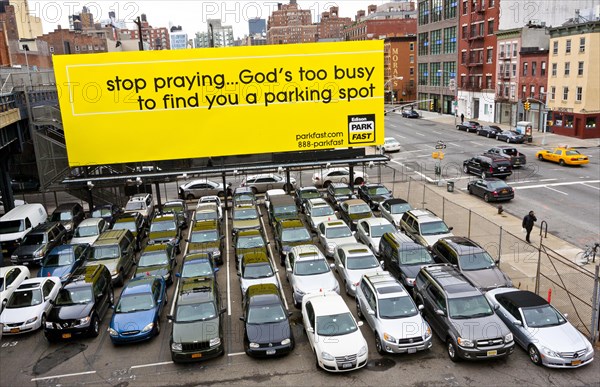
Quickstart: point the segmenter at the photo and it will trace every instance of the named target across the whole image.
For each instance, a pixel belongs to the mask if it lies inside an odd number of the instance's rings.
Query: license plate
[[[266,351],[266,355],[273,355],[277,352],[276,351],[275,349],[271,349]]]
[[[20,328],[11,328],[10,331],[10,333],[18,333],[20,332]]]
[[[416,348],[409,348],[408,351],[409,354],[415,353],[417,352]]]
[[[196,354],[192,354],[191,357],[192,358],[201,358],[202,356],[202,354],[200,353],[194,353]]]
[[[573,366],[579,365],[583,362],[580,360],[575,360],[571,362],[572,367]]]
[[[497,354],[497,350],[489,350],[491,351],[487,351],[487,356],[496,356]]]
[[[504,194],[507,193],[509,192],[506,190],[503,190],[500,192]]]
[[[342,363],[341,366],[342,369],[347,369],[352,367],[352,363]]]
[[[8,253],[8,250],[7,249],[3,249],[2,252],[3,253]]]
[[[72,334],[70,333],[64,333],[63,335],[62,333],[62,338],[65,339],[71,338]]]

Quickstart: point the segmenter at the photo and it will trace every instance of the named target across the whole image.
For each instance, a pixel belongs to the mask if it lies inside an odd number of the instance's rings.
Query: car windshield
[[[336,336],[348,334],[356,331],[358,328],[353,318],[349,312],[345,313],[323,316],[317,316],[316,325],[317,334],[321,336]]]
[[[379,267],[379,263],[373,254],[358,256],[353,256],[347,257],[346,262],[346,266],[348,270],[362,270]]]
[[[487,252],[483,251],[481,252],[459,256],[459,262],[461,270],[465,271],[489,269],[495,266],[495,262]]]
[[[243,271],[243,278],[249,279],[253,279],[266,278],[273,276],[273,271],[271,265],[268,263],[261,263],[257,264],[252,264],[246,265]]]
[[[213,269],[208,261],[204,261],[200,262],[188,262],[184,264],[181,274],[181,278],[187,278],[205,276],[213,276]]]
[[[331,216],[335,214],[334,210],[328,205],[322,205],[324,206],[313,207],[311,213],[312,216],[315,217]]]
[[[386,319],[390,319],[414,316],[419,313],[415,305],[415,304],[409,296],[404,296],[402,297],[397,297],[381,299],[379,301],[379,313],[380,317]]]
[[[119,249],[118,245],[108,245],[104,246],[94,246],[93,249],[91,259],[99,260],[108,259],[113,259],[119,257]]]
[[[174,231],[178,228],[175,221],[160,221],[158,222],[153,222],[150,227],[150,232],[159,232],[170,231]]]
[[[390,193],[388,189],[384,187],[372,187],[374,188],[369,188],[368,191],[369,195],[386,195]]]
[[[46,241],[46,235],[44,234],[31,234],[30,232],[30,234],[26,236],[21,244],[22,245],[40,245],[45,243]]]
[[[42,294],[40,289],[33,289],[31,290],[18,291],[13,292],[6,305],[6,308],[19,308],[33,306],[38,305],[42,303]]]
[[[327,228],[325,234],[326,238],[331,238],[331,239],[347,237],[351,237],[352,233],[350,229],[346,226],[341,226],[343,227],[331,227]]]
[[[253,195],[248,193],[243,193],[245,194],[236,194],[234,197],[234,202],[250,202],[254,201],[254,197]]]
[[[557,311],[550,305],[547,305],[525,308],[522,309],[523,315],[525,319],[527,326],[533,328],[540,328],[561,325],[566,323],[566,319]]]
[[[353,205],[348,207],[348,213],[351,214],[361,214],[368,213],[371,211],[369,205],[365,204],[359,204],[357,205]]]
[[[50,221],[54,222],[63,221],[68,221],[72,220],[72,214],[69,212],[61,212],[57,213],[53,213],[50,219]]]
[[[305,228],[294,228],[292,229],[284,229],[281,238],[282,242],[292,242],[305,241],[311,239],[311,236]]]
[[[62,288],[59,292],[56,301],[56,306],[61,306],[77,304],[88,304],[93,300],[93,296],[91,287],[77,287],[75,288]]]
[[[580,155],[582,154],[578,151],[576,150],[567,150],[566,153],[567,156],[571,156]]]
[[[371,237],[374,238],[381,238],[385,232],[393,233],[397,231],[393,225],[389,224],[384,224],[382,225],[375,225],[371,227]]]
[[[400,265],[420,265],[434,263],[431,255],[426,248],[422,247],[418,247],[411,249],[400,249]]]
[[[293,206],[274,207],[274,213],[275,215],[290,214],[296,214],[297,212],[295,205]]]
[[[22,220],[11,220],[9,221],[0,221],[0,234],[7,234],[14,233],[22,231],[24,231],[24,221]]]
[[[247,319],[247,324],[264,324],[275,323],[283,321],[287,318],[286,314],[280,304],[273,304],[271,305],[254,305],[249,307]]]
[[[176,213],[183,212],[184,210],[183,206],[180,204],[170,204],[169,206],[165,205],[163,209],[164,212],[172,212]]]
[[[457,298],[451,298],[448,300],[449,314],[451,318],[460,319],[465,319],[489,316],[493,314],[493,311],[489,304],[483,295],[478,295],[476,296]]]
[[[244,249],[248,248],[263,247],[265,246],[265,243],[262,237],[258,235],[254,236],[250,236],[240,237],[237,241],[237,248]]]
[[[203,321],[213,319],[217,317],[216,308],[214,303],[212,301],[208,302],[194,304],[184,305],[178,305],[176,312],[175,318],[176,322],[186,322]]]
[[[115,223],[113,227],[111,228],[114,230],[119,230],[123,229],[133,231],[131,232],[135,232],[137,231],[136,227],[136,223],[133,221],[129,222],[121,222]]]
[[[421,223],[420,228],[421,226],[421,235],[437,235],[446,234],[450,232],[446,224],[442,221],[435,221],[433,222]]]
[[[109,209],[98,209],[93,211],[91,217],[94,218],[108,217],[112,215],[111,210]]]
[[[198,221],[217,220],[218,218],[218,213],[214,211],[209,211],[207,212],[196,212],[195,215],[195,220]]]
[[[238,209],[234,210],[233,219],[236,220],[244,220],[257,219],[258,217],[256,210],[257,209],[251,208],[249,209]]]
[[[305,190],[300,192],[300,197],[303,199],[307,199],[320,198],[321,196],[318,190],[314,189],[316,190]]]
[[[508,185],[508,184],[501,180],[497,181],[489,181],[488,184],[490,189],[496,190],[510,187]]]
[[[125,210],[127,211],[144,210],[145,208],[145,203],[141,201],[134,201],[132,202],[128,202],[126,205]]]
[[[90,237],[95,236],[99,234],[97,226],[81,226],[76,229],[74,233],[74,237]]]
[[[193,232],[191,235],[190,242],[193,243],[200,243],[213,242],[218,240],[219,238],[218,232],[215,230],[208,230],[210,231]]]
[[[47,256],[42,265],[42,266],[47,267],[55,267],[60,266],[71,265],[74,261],[73,251],[66,251],[58,254],[54,253],[53,255],[52,253]]]
[[[152,309],[155,306],[153,297],[151,293],[137,293],[135,294],[128,294],[122,295],[115,309],[116,313],[125,313],[148,310]]]
[[[402,203],[398,204],[393,204],[390,208],[390,212],[393,214],[400,214],[408,211],[412,209],[411,205],[407,203]]]
[[[327,263],[324,259],[312,259],[310,260],[304,260],[296,261],[294,265],[295,274],[299,276],[305,276],[321,274],[326,273],[330,271],[329,265]]]
[[[167,265],[169,262],[169,258],[165,249],[164,251],[146,252],[142,254],[139,260],[138,267],[145,267],[161,265]]]
[[[353,193],[351,189],[346,187],[342,187],[340,188],[335,188],[334,193],[335,196],[350,195],[354,194]]]

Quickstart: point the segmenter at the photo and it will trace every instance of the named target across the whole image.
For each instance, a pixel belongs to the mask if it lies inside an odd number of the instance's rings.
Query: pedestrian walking
[[[522,222],[522,226],[526,233],[526,241],[531,244],[530,238],[530,234],[537,219],[534,214],[534,211],[529,211],[528,215],[524,217]]]
[[[461,124],[464,122],[464,115],[462,112],[460,116]]]

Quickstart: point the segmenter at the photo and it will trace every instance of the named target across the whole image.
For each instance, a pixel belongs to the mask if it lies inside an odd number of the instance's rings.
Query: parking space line
[[[245,352],[237,352],[235,353],[229,353],[228,355],[229,357],[236,356],[245,355]]]
[[[80,372],[76,373],[66,374],[51,376],[46,377],[34,378],[31,379],[32,382],[37,381],[53,379],[58,378],[62,378],[67,377],[85,375],[94,374],[98,371],[86,371],[84,372]]]
[[[600,190],[600,188],[598,187],[593,186],[583,183],[581,184],[584,186],[598,190]]]
[[[131,366],[130,369],[134,369],[141,368],[157,366],[171,364],[173,364],[173,361],[164,361],[166,362],[161,362],[155,363],[138,365],[134,366]]]
[[[276,275],[277,281],[279,286],[278,286],[281,292],[283,297],[282,296],[286,309],[286,310],[290,310],[285,296],[283,296],[283,288],[281,280],[279,277],[280,270],[277,268],[279,268],[278,264],[274,261],[274,255],[273,253],[271,241],[269,239],[262,216],[260,216],[260,220],[262,227],[265,232],[265,235],[267,239],[269,252],[269,258],[273,267],[277,270]]]
[[[398,137],[403,139],[407,138],[404,136],[400,136],[402,135],[395,134],[394,137]]]
[[[227,280],[227,312],[228,316],[231,316],[231,298],[230,275],[230,267],[229,240],[228,215],[229,214],[225,213],[225,224],[226,244],[227,248],[226,249],[226,270],[227,276],[226,274]]]
[[[563,192],[559,190],[549,187],[544,187],[550,190],[554,191],[558,193],[562,193],[561,194],[569,196],[568,195],[568,193]]]
[[[427,136],[425,134],[417,132],[414,133],[421,136]]]

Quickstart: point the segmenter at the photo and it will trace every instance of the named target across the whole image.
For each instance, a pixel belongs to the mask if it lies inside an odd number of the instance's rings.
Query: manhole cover
[[[371,360],[367,363],[366,368],[373,371],[385,371],[395,366],[396,364],[397,363],[393,360],[388,358],[378,358],[380,359]]]

